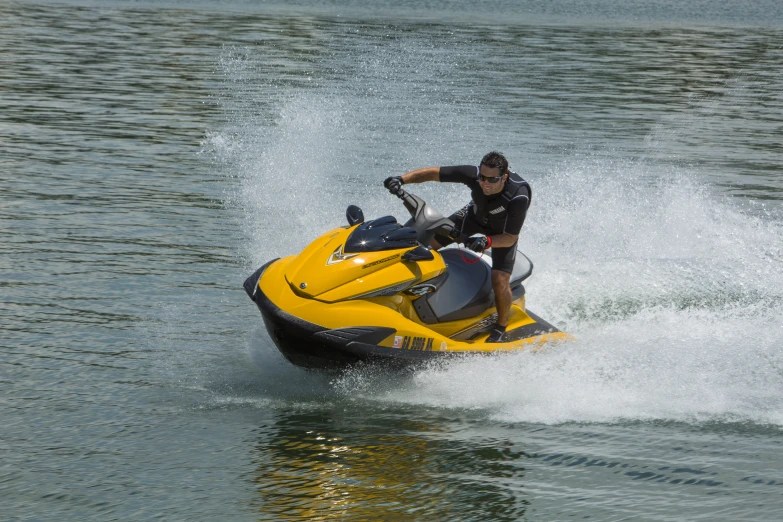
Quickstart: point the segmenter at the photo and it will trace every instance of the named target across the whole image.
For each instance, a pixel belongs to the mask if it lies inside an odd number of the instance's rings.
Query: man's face
[[[500,176],[500,168],[491,168],[481,164],[479,171],[479,179],[480,185],[485,195],[490,195],[502,192],[507,174]]]

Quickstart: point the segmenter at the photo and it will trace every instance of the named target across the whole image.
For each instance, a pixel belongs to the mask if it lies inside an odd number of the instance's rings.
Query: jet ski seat
[[[435,290],[413,301],[414,307],[422,321],[427,324],[471,318],[494,306],[494,294],[491,282],[491,268],[474,253],[464,249],[447,248],[440,251],[448,270],[445,273],[429,283],[437,286]],[[512,300],[524,296],[524,287],[521,282],[532,273],[532,264],[525,255],[518,255],[511,277]]]

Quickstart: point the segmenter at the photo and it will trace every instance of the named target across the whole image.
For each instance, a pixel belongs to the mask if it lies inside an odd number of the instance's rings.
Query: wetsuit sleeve
[[[469,186],[477,181],[478,175],[478,170],[476,166],[466,165],[460,166],[440,166],[439,177],[440,182],[462,183]]]
[[[507,210],[507,218],[504,232],[515,235],[519,234],[525,219],[530,200],[530,196],[529,191],[525,190],[510,201]]]

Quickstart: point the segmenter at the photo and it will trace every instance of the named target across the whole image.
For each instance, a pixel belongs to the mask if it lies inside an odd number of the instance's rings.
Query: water
[[[311,0],[287,3],[146,2],[16,2],[0,5],[0,268],[0,419],[0,518],[14,520],[562,520],[777,520],[783,506],[783,355],[782,159],[783,99],[783,13],[775,2],[523,2],[348,3]],[[297,251],[325,228],[342,224],[345,206],[360,203],[367,216],[405,213],[379,186],[385,176],[425,165],[472,163],[491,148],[503,150],[536,191],[520,244],[537,266],[528,288],[529,307],[579,339],[541,353],[463,361],[399,376],[358,369],[338,375],[310,373],[291,366],[277,353],[240,284],[261,262]],[[464,204],[467,194],[458,187],[429,184],[415,190],[445,212]]]

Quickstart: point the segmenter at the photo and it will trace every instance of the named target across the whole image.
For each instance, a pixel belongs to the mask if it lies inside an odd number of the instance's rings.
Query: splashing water
[[[487,409],[496,419],[551,423],[579,421],[651,420],[756,422],[777,425],[783,424],[783,354],[779,351],[783,337],[783,258],[780,250],[781,224],[748,216],[683,177],[651,183],[624,183],[612,175],[611,166],[580,165],[560,171],[539,186],[538,213],[525,241],[538,267],[528,287],[528,305],[575,335],[579,340],[540,352],[471,359],[417,373],[407,388],[384,393],[380,399],[447,407]]]

